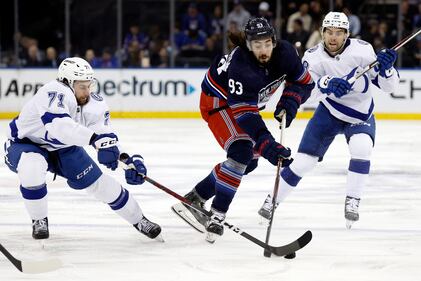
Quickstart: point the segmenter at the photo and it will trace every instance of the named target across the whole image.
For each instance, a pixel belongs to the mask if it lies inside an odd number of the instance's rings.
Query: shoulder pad
[[[103,101],[103,98],[100,93],[97,93],[91,92],[90,95],[93,99],[99,101]]]
[[[359,39],[357,39],[357,42],[363,45],[369,45],[369,43],[363,40]]]
[[[311,53],[317,50],[319,46],[318,44],[313,47],[307,50],[308,53]]]

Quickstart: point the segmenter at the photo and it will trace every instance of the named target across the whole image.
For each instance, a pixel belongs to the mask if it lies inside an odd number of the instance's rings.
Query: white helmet
[[[62,61],[58,69],[58,80],[62,82],[66,80],[68,85],[73,89],[74,82],[79,80],[86,81],[94,81],[94,72],[92,68],[89,63],[85,60],[81,58],[77,57],[70,57]]]
[[[348,18],[344,13],[340,12],[329,12],[325,17],[322,24],[322,31],[324,31],[324,29],[328,27],[339,28],[345,29],[348,34],[349,30],[349,22]]]

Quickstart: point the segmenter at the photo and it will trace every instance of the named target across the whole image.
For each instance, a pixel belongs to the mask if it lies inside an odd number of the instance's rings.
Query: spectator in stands
[[[385,46],[390,48],[397,42],[397,38],[396,33],[395,33],[390,30],[389,31],[389,26],[386,21],[381,21],[379,25],[378,32],[378,36],[384,44]]]
[[[306,50],[318,44],[322,39],[320,30],[321,26],[321,22],[318,21],[313,24],[312,30],[313,30],[308,39],[306,43],[305,48]]]
[[[122,63],[124,67],[140,67],[139,55],[140,49],[141,51],[140,45],[138,41],[131,41],[129,45],[126,53]]]
[[[150,48],[150,63],[151,67],[168,67],[169,63],[169,57],[168,50],[169,44],[168,40],[164,40],[166,41],[151,41]]]
[[[364,29],[361,35],[362,39],[368,42],[372,43],[377,36],[378,38],[379,22],[377,21],[378,20],[372,19],[368,21],[368,28]]]
[[[258,13],[257,17],[262,17],[266,18],[266,19],[272,26],[274,23],[274,19],[273,14],[270,10],[270,6],[268,2],[267,2],[264,1],[259,4]]]
[[[320,28],[324,15],[322,11],[322,9],[320,1],[311,1],[309,5],[310,9],[309,14],[311,16],[312,20],[312,26],[311,30],[313,30],[314,31],[316,26],[318,26]]]
[[[344,7],[343,11],[346,15],[348,17],[349,23],[349,28],[350,36],[353,37],[361,37],[359,36],[361,29],[361,24],[360,20],[358,16],[352,13],[351,9],[348,7]]]
[[[404,35],[408,34],[412,31],[414,15],[415,14],[415,10],[409,2],[408,0],[402,0],[401,5],[402,18],[402,22],[404,30]]]
[[[95,53],[93,49],[87,49],[85,52],[85,57],[84,57],[86,61],[90,64],[92,68],[98,68],[100,67],[100,63],[99,59],[95,56]]]
[[[143,32],[140,32],[140,26],[136,24],[132,24],[129,29],[129,33],[125,35],[124,42],[124,49],[127,50],[130,44],[130,43],[135,41],[138,42],[140,49],[144,49],[148,48],[149,42],[149,38],[147,34]]]
[[[118,65],[116,58],[113,55],[111,51],[108,47],[106,47],[103,49],[102,56],[100,62],[100,67],[103,68],[116,68]]]
[[[418,14],[415,14],[413,18],[413,28],[415,29],[419,29],[421,26],[421,1],[418,5]]]
[[[294,13],[288,18],[287,27],[287,33],[292,33],[294,28],[294,22],[296,19],[300,19],[302,23],[303,30],[307,32],[310,32],[311,28],[312,20],[311,16],[309,14],[309,5],[306,3],[302,3],[304,4],[301,4],[298,11]]]
[[[25,64],[23,64],[27,67],[38,67],[43,66],[43,62],[42,55],[36,44],[33,44],[28,47],[27,54],[25,60]]]
[[[236,30],[240,31],[245,25],[250,17],[251,16],[249,12],[245,9],[240,0],[234,0],[234,6],[232,11],[228,14],[227,19],[228,24],[235,24],[235,26]]]
[[[58,68],[58,66],[60,63],[60,61],[59,61],[56,49],[53,47],[48,47],[46,50],[46,57],[44,61],[43,62],[43,66],[47,67]]]
[[[196,3],[193,2],[188,5],[187,13],[183,15],[182,20],[182,31],[186,31],[193,25],[197,27],[197,30],[201,32],[206,34],[208,32],[206,19],[205,18],[203,14],[199,12],[198,8]]]
[[[210,30],[209,35],[217,37],[215,38],[220,39],[222,38],[224,25],[225,23],[223,18],[222,7],[221,5],[216,5],[214,8],[213,13],[210,17]]]
[[[217,4],[214,8],[213,13],[210,18],[210,22],[211,30],[209,39],[213,41],[214,42],[207,42],[206,45],[212,46],[212,52],[218,53],[222,53],[223,43],[223,39],[224,27],[225,23],[222,12],[222,6]]]
[[[195,51],[199,50],[200,51],[205,49],[205,44],[206,38],[205,34],[204,34],[199,31],[197,26],[193,23],[190,24],[188,31],[184,32],[184,36],[183,36],[181,41],[180,48],[185,54],[191,51]]]
[[[287,40],[295,46],[297,50],[300,54],[302,56],[305,50],[305,46],[307,42],[309,35],[309,33],[303,29],[303,22],[298,18],[294,20],[293,25],[293,32],[288,34],[287,36]]]

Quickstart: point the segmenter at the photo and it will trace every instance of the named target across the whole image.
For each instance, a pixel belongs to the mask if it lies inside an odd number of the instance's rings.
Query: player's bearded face
[[[268,39],[255,40],[251,41],[251,49],[256,58],[259,62],[259,63],[264,64],[268,63],[271,58],[274,46],[271,38],[266,38]]]
[[[324,32],[323,31],[323,36],[324,44],[328,51],[334,53],[340,50],[342,47],[344,43],[347,38],[347,34],[345,30],[340,28],[326,28]]]
[[[89,102],[90,93],[92,92],[92,85],[93,81],[75,81],[73,87],[75,92],[75,96],[77,100],[78,105],[82,106]]]

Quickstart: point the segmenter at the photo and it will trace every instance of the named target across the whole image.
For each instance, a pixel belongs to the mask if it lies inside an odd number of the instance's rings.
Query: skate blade
[[[346,227],[348,230],[352,228],[352,226],[355,221],[347,220],[346,221]]]
[[[205,239],[208,242],[212,244],[216,241],[216,235],[212,233],[208,232],[207,233]]]
[[[154,238],[155,240],[159,242],[164,243],[165,241],[163,238],[162,234],[159,234],[158,236]]]

